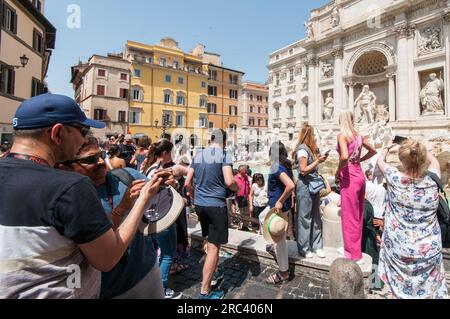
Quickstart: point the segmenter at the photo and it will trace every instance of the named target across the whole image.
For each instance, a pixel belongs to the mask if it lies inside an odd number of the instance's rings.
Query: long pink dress
[[[365,193],[366,183],[365,176],[361,167],[360,162],[361,157],[363,140],[361,136],[358,136],[348,144],[349,161],[347,165],[343,167],[340,173],[341,216],[342,220],[342,228],[344,243],[345,257],[355,261],[362,259],[362,243],[363,221],[365,202]],[[337,151],[341,154],[340,146],[338,143]]]

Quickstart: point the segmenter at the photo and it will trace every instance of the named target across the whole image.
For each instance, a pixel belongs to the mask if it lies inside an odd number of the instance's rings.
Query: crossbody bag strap
[[[449,203],[447,196],[443,187],[443,184],[441,180],[438,175],[430,171],[427,172],[427,173],[436,184],[440,193],[447,203]]]

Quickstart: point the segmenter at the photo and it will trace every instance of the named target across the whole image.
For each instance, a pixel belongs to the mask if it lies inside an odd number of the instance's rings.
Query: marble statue
[[[335,142],[335,138],[336,136],[333,130],[329,128],[329,130],[324,132],[319,129],[315,128],[315,134],[317,138],[318,146],[322,149],[329,149],[331,145]]]
[[[358,98],[356,100],[354,106],[359,108],[362,114],[361,118],[360,118],[359,122],[362,122],[364,119],[370,125],[373,121],[373,115],[374,111],[376,108],[376,96],[370,89],[369,85],[365,85],[362,92]]]
[[[374,111],[374,121],[383,124],[381,125],[386,125],[390,120],[390,115],[388,109],[389,108],[385,105],[377,105]]]
[[[339,26],[340,22],[339,11],[337,7],[334,7],[331,13],[331,18],[330,23],[332,28],[335,28]]]
[[[307,39],[312,39],[314,36],[313,28],[313,24],[312,21],[307,21],[309,22],[305,22],[306,33]]]
[[[383,147],[387,145],[389,141],[393,139],[394,135],[392,127],[388,125],[384,124],[380,122],[374,122],[371,127],[370,138],[371,136],[371,143],[378,149]]]
[[[436,74],[433,73],[429,75],[430,79],[426,85],[420,93],[421,111],[422,115],[435,114],[444,114],[444,104],[441,95],[441,93],[444,87],[443,79],[438,79]]]
[[[322,77],[325,78],[331,78],[333,75],[334,69],[332,64],[327,63],[323,63],[321,67],[322,71]]]
[[[421,34],[420,44],[418,48],[419,54],[424,54],[441,48],[442,47],[441,38],[441,28],[439,27],[429,27],[422,31]]]
[[[327,97],[324,104],[323,119],[326,120],[332,120],[334,115],[334,106],[335,108],[334,102],[334,98],[333,98],[331,93],[328,93]]]

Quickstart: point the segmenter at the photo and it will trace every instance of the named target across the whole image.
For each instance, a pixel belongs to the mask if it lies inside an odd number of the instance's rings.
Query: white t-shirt
[[[338,206],[342,205],[341,204],[341,196],[338,194],[334,192],[331,192],[331,193],[324,197],[320,199],[320,206],[323,207],[324,207],[331,203],[335,203]]]
[[[386,193],[387,193],[385,189],[382,185],[377,185],[370,181],[366,181],[366,199],[370,202],[373,207],[374,211],[374,217],[378,219],[384,219],[384,215],[386,204]]]
[[[306,150],[302,149],[297,152],[297,157],[298,159],[303,158],[309,159],[308,158],[308,152]]]
[[[269,202],[267,190],[267,185],[262,188],[260,188],[256,183],[252,185],[253,193],[253,206],[258,207],[265,207],[267,206]]]

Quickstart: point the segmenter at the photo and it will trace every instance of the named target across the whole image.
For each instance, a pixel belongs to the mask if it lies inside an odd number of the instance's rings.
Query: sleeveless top
[[[307,152],[308,156],[307,161],[307,166],[311,165],[315,161],[311,151],[307,145],[303,144],[298,148],[296,152],[295,159],[295,165],[297,166],[299,175],[298,179],[303,181],[307,183],[308,181],[309,180],[313,178],[317,178],[319,174],[318,171],[318,167],[307,175],[303,176],[300,166],[300,159],[298,155],[299,152],[303,150]]]
[[[142,163],[144,162],[147,157],[147,154],[139,154],[137,155],[136,156],[136,170],[139,171],[141,170]]]
[[[109,169],[109,170],[113,170],[114,168],[113,169],[112,165],[110,161],[110,159],[111,158],[107,157],[105,159],[106,164]]]

